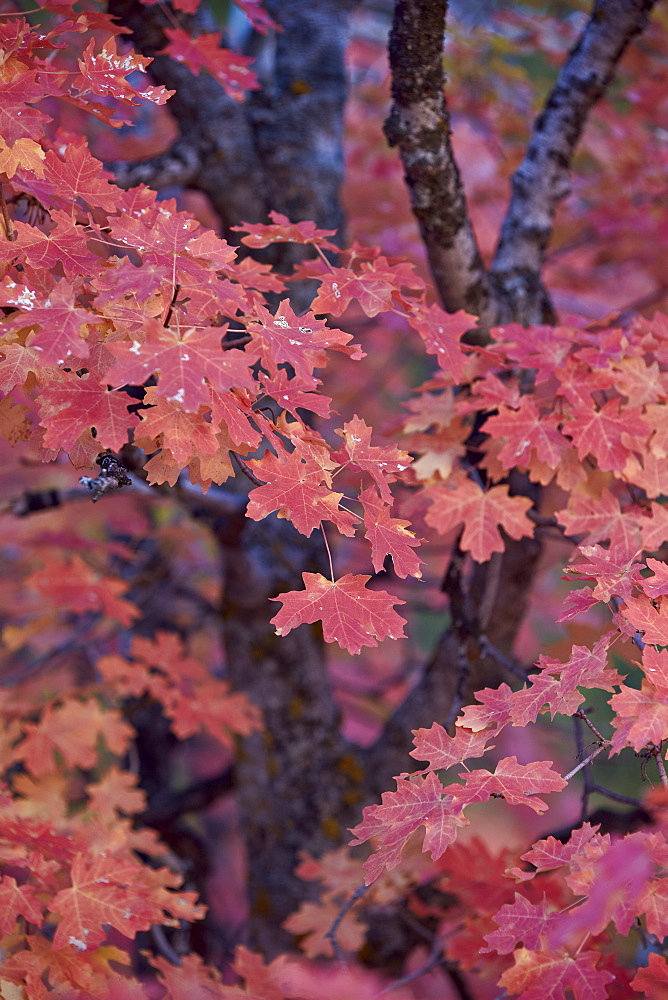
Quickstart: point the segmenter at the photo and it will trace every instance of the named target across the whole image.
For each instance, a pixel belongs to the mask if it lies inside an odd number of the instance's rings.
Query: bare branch
[[[468,215],[463,186],[451,144],[449,114],[443,91],[444,83],[442,56],[446,9],[446,0],[397,0],[389,43],[393,106],[384,127],[389,143],[399,147],[412,204],[428,254],[432,275],[445,308],[450,311],[464,309],[482,316],[488,312],[489,292],[485,271]]]
[[[166,152],[154,157],[137,161],[125,161],[109,162],[105,164],[106,169],[114,173],[117,183],[125,189],[141,184],[150,186],[156,189],[173,185],[187,186],[194,182],[202,167],[202,157],[198,148],[190,142],[178,140]]]
[[[369,887],[363,884],[357,888],[341,907],[336,917],[328,930],[323,936],[330,941],[335,957],[341,964],[345,965],[345,960],[337,936],[338,929],[343,919],[357,901],[365,894]]]
[[[490,276],[500,305],[499,322],[517,321],[525,323],[554,321],[554,311],[540,279],[557,205],[570,191],[569,171],[575,147],[583,131],[589,111],[609,85],[618,61],[632,38],[643,30],[655,0],[596,0],[589,22],[561,70],[544,108],[535,123],[525,157],[513,177],[511,201],[503,225]]]

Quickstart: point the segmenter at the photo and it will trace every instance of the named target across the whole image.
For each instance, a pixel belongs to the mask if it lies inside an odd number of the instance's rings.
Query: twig
[[[608,742],[588,717],[586,711],[580,709],[574,713],[573,717],[584,722],[597,738],[597,739],[603,743],[607,743]]]
[[[265,484],[256,477],[247,465],[236,452],[230,450],[229,455],[233,462],[242,473],[252,482],[257,486],[261,486]]]
[[[354,892],[348,900],[343,904],[331,926],[324,935],[325,939],[330,940],[335,958],[344,966],[346,965],[344,956],[336,936],[341,922],[352,907],[368,890],[369,886],[365,885],[360,885]]]
[[[596,756],[610,745],[608,740],[606,743],[597,747],[590,755],[567,774],[562,777],[566,782],[582,769],[586,767]]]
[[[584,755],[585,749],[583,736],[582,721],[589,722],[583,710],[574,714],[574,727],[577,752],[577,756],[580,760]],[[581,822],[585,821],[587,817],[588,807],[588,800],[591,793],[591,771],[588,767],[583,770],[583,784],[581,814]]]
[[[526,682],[531,681],[531,674],[497,649],[489,640],[485,634],[481,634],[479,638],[479,644],[481,652],[489,657],[508,670],[508,671]]]
[[[151,926],[151,935],[160,953],[173,965],[179,967],[182,965],[182,960],[168,941],[162,927],[155,924]]]
[[[590,794],[597,793],[607,797],[622,804],[633,806],[640,809],[644,808],[641,801],[632,797],[626,796],[608,789],[592,781],[589,787]]]
[[[163,322],[163,327],[168,328],[170,324],[174,309],[181,286],[179,283],[175,283],[172,297]]]
[[[228,350],[243,346],[252,340],[252,335],[247,333],[233,340],[222,340],[222,350]]]
[[[2,185],[0,183],[0,211],[1,211],[5,228],[5,234],[8,241],[15,241],[17,238],[17,233],[14,227],[8,212]]]
[[[661,747],[658,747],[655,754],[657,766],[662,784],[664,788],[668,788],[668,775],[667,775],[664,761],[661,755]]]

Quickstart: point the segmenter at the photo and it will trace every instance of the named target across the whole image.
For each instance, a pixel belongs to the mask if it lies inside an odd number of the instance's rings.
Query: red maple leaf
[[[329,473],[312,458],[302,456],[301,452],[283,453],[280,458],[267,451],[261,459],[250,462],[255,474],[262,480],[267,480],[267,484],[250,491],[247,515],[253,519],[260,520],[274,511],[279,511],[292,522],[301,533],[307,536],[324,520],[332,520],[340,532],[349,536],[354,535],[356,519],[351,513],[338,507],[344,494],[332,492],[330,485],[331,479]]]
[[[132,81],[132,74],[136,71],[145,72],[147,66],[152,62],[152,58],[143,57],[134,52],[118,53],[115,38],[109,38],[104,44],[102,50],[96,53],[97,42],[92,40],[78,62],[80,74],[74,81],[73,86],[81,95],[92,93],[102,97],[110,96],[127,105],[138,105],[141,99],[148,100],[158,104],[163,104],[175,93],[160,86],[152,86],[144,83],[140,91]]]
[[[668,963],[665,957],[654,952],[650,952],[647,966],[639,969],[630,984],[637,993],[643,992],[648,1000],[668,1000]]]
[[[107,937],[107,925],[115,928],[128,937],[133,938],[139,930],[148,930],[153,922],[163,922],[162,909],[146,899],[146,895],[136,891],[136,883],[142,874],[141,865],[102,855],[97,856],[81,853],[74,858],[71,870],[71,887],[58,891],[49,904],[50,911],[61,915],[53,940],[54,948],[59,949],[69,945],[82,952],[99,946]]]
[[[32,573],[26,580],[27,585],[38,591],[49,605],[81,613],[95,611],[116,619],[128,627],[140,611],[122,596],[129,590],[129,584],[119,579],[105,576],[93,570],[76,552],[70,558],[63,554],[46,554],[41,557],[43,568]]]
[[[88,247],[88,240],[86,235],[69,214],[55,209],[51,214],[51,218],[57,225],[47,233],[36,227],[19,222],[14,223],[18,238],[11,244],[11,252],[16,253],[38,271],[42,269],[50,271],[58,266],[62,267],[68,279],[73,280],[90,269],[92,256]]]
[[[88,344],[81,334],[84,324],[94,323],[96,317],[87,311],[76,307],[73,288],[67,281],[61,280],[56,283],[45,302],[34,301],[25,305],[19,314],[11,317],[4,327],[9,330],[17,330],[37,325],[41,330],[31,336],[29,342],[30,349],[38,353],[42,365],[63,365],[69,357],[86,358],[89,352]],[[30,290],[26,288],[24,292],[24,301],[30,297]]]
[[[43,84],[37,83],[35,70],[23,72],[17,72],[11,80],[0,80],[0,133],[6,143],[13,144],[22,138],[41,139],[44,127],[51,119],[46,115],[26,103],[40,100],[47,96]]]
[[[580,578],[592,577],[596,582],[592,595],[599,601],[609,601],[613,595],[627,599],[641,580],[642,563],[637,561],[641,553],[635,546],[627,548],[621,543],[606,549],[599,545],[581,545],[579,551],[589,561],[573,563],[566,568],[566,572]]]
[[[152,386],[145,391],[145,402],[152,405],[142,411],[142,421],[135,431],[135,439],[137,443],[159,441],[161,446],[169,451],[175,462],[182,467],[195,455],[216,455],[220,448],[216,428],[202,419],[205,407],[200,407],[198,413],[188,413],[183,410],[177,401],[158,396],[156,387]]]
[[[605,487],[599,496],[591,496],[587,494],[572,494],[565,509],[556,512],[556,517],[566,530],[567,535],[587,535],[581,541],[591,543],[615,539],[615,543],[635,539],[637,549],[638,514],[622,512],[618,499]]]
[[[595,457],[601,470],[622,471],[632,451],[642,449],[644,444],[650,433],[650,428],[640,415],[639,409],[626,408],[620,411],[620,400],[609,400],[598,410],[590,407],[578,409],[570,419],[564,423],[563,430],[574,440],[581,461],[590,453]]]
[[[532,450],[537,457],[551,468],[556,469],[559,464],[562,452],[568,443],[556,428],[560,420],[554,415],[541,413],[539,406],[527,396],[523,396],[517,409],[512,409],[500,404],[497,414],[487,419],[482,429],[497,439],[507,439],[498,453],[498,458],[508,470],[516,466],[527,467],[531,464]]]
[[[523,944],[526,948],[537,949],[541,947],[543,935],[553,920],[555,915],[547,899],[543,898],[539,903],[533,903],[516,892],[514,903],[503,905],[494,916],[494,922],[499,926],[498,930],[484,935],[489,947],[485,951],[493,950],[500,954],[507,954],[515,950],[518,944]]]
[[[35,897],[35,888],[29,884],[19,885],[14,878],[3,875],[0,884],[0,935],[5,936],[13,932],[15,923],[19,914],[38,927],[42,927],[43,917],[43,906]]]
[[[242,223],[238,226],[231,227],[233,231],[243,232],[249,234],[241,238],[241,242],[254,249],[264,248],[274,243],[291,242],[303,245],[314,245],[340,253],[340,248],[326,238],[335,234],[337,230],[326,230],[317,228],[314,222],[308,220],[297,223],[291,222],[286,215],[270,210],[269,216],[272,220],[272,224],[261,224]]]
[[[68,767],[92,768],[96,763],[99,755],[99,738],[102,734],[111,751],[120,755],[125,753],[134,731],[121,717],[120,712],[113,710],[102,710],[95,700],[83,702],[68,699],[63,705],[55,707],[47,705],[38,724],[28,723],[24,725],[25,739],[15,749],[14,753],[17,760],[23,760],[31,772],[38,777],[56,770],[54,752],[60,753]]]
[[[367,884],[374,880],[385,867],[390,870],[398,865],[403,847],[411,836],[422,826],[426,828],[423,850],[430,851],[434,860],[438,859],[456,838],[458,827],[466,823],[461,814],[461,808],[453,805],[453,797],[444,793],[443,785],[432,772],[425,777],[412,777],[407,780],[397,778],[397,791],[382,793],[381,804],[365,807],[363,821],[350,831],[355,839],[349,842],[351,846],[359,845],[372,838],[378,838],[378,851],[363,865],[368,871]]]
[[[196,75],[203,69],[216,79],[228,96],[238,101],[243,101],[245,91],[258,89],[260,85],[256,74],[249,68],[253,59],[220,46],[220,33],[205,33],[195,37],[180,28],[165,28],[164,32],[170,42],[161,52],[184,64]]]
[[[590,857],[602,855],[610,842],[609,836],[605,838],[598,833],[599,828],[586,822],[574,831],[566,843],[551,836],[536,842],[530,850],[521,856],[522,860],[533,866],[535,870],[527,871],[518,868],[510,869],[509,874],[524,881],[533,879],[536,874],[570,865],[583,855]]]
[[[475,732],[458,726],[452,738],[439,723],[433,723],[431,727],[413,730],[415,748],[409,754],[416,759],[429,761],[429,768],[424,770],[438,770],[448,768],[469,758],[481,756],[493,747],[488,741],[493,737],[493,733],[486,731]]]
[[[18,343],[1,343],[0,348],[3,357],[0,361],[0,392],[5,394],[9,392],[16,386],[24,383],[30,372],[37,372],[43,364],[35,351]]]
[[[657,650],[648,644],[643,649],[642,666],[645,676],[642,681],[641,690],[621,683],[620,691],[612,696],[609,703],[615,714],[613,722],[616,731],[613,741],[613,747],[616,751],[629,744],[638,752],[650,741],[658,746],[668,735],[668,650]]]
[[[370,486],[360,494],[359,499],[364,509],[365,535],[371,545],[373,566],[376,572],[380,572],[383,568],[386,555],[392,555],[395,573],[402,578],[410,575],[421,579],[420,558],[411,550],[420,544],[411,531],[407,530],[411,522],[393,518],[389,514],[389,505],[382,501],[374,486]]]
[[[661,599],[661,603],[656,606],[644,595],[636,597],[628,596],[624,597],[624,604],[620,609],[621,617],[631,624],[633,630],[642,632],[645,642],[661,646],[668,645],[668,604]]]
[[[275,372],[278,364],[286,362],[292,365],[297,375],[307,379],[311,377],[314,368],[326,365],[325,348],[343,351],[356,360],[365,357],[358,345],[349,345],[352,336],[340,330],[328,327],[326,321],[315,317],[309,310],[301,316],[297,316],[288,301],[283,299],[274,315],[260,305],[256,306],[257,322],[249,322],[248,329],[258,346],[265,364],[271,372]]]
[[[106,390],[92,375],[79,376],[65,371],[52,374],[42,389],[39,399],[40,419],[46,430],[43,441],[48,448],[71,450],[82,434],[95,428],[100,447],[118,451],[128,441],[128,429],[139,423],[136,414],[128,412],[128,405],[133,401],[124,393]]]
[[[530,499],[520,496],[510,497],[508,485],[496,485],[486,491],[472,481],[462,476],[457,476],[443,484],[430,487],[426,491],[432,504],[426,515],[426,522],[444,534],[464,523],[464,530],[459,544],[464,551],[469,551],[476,562],[486,562],[494,552],[503,552],[504,543],[497,526],[501,526],[513,539],[533,535],[534,528],[526,513],[532,505]]]
[[[512,713],[512,690],[507,683],[503,682],[496,688],[486,688],[476,692],[475,697],[480,704],[465,706],[461,715],[456,721],[456,725],[478,732],[492,726],[496,735],[511,719]]]
[[[97,207],[109,212],[115,212],[118,207],[119,189],[111,183],[113,177],[89,151],[86,139],[82,137],[67,136],[67,143],[60,144],[57,151],[48,150],[44,159],[44,178],[21,176],[21,189],[45,206],[69,212],[76,206]]]
[[[329,271],[321,277],[321,284],[317,295],[312,304],[313,311],[317,313],[329,313],[335,316],[340,316],[353,300],[357,300],[367,316],[374,317],[381,312],[392,309],[394,304],[393,297],[397,287],[395,281],[375,271],[373,265],[367,263],[362,265],[363,269],[359,275],[348,268],[331,267]]]
[[[235,4],[245,15],[249,20],[256,31],[265,34],[271,29],[277,31],[283,31],[282,27],[272,20],[262,5],[261,0],[232,0]]]
[[[166,328],[157,320],[147,318],[143,324],[146,340],[131,342],[126,341],[107,343],[107,348],[117,360],[104,376],[111,386],[141,384],[156,371],[160,372],[156,394],[167,398],[168,402],[178,403],[186,412],[195,412],[210,399],[207,382],[221,394],[233,387],[253,388],[255,384],[249,365],[254,359],[246,353],[238,350],[223,351],[221,340],[227,329],[210,327],[180,330]]]
[[[608,993],[605,985],[615,978],[610,972],[596,969],[602,957],[600,952],[582,951],[573,957],[562,952],[555,953],[521,948],[514,952],[515,965],[501,976],[497,985],[514,995],[521,995],[522,1000],[562,1000],[570,989],[575,1000],[606,1000]]]
[[[457,384],[463,375],[466,358],[460,345],[460,340],[463,334],[477,325],[477,317],[460,310],[455,313],[447,313],[437,305],[433,304],[428,306],[424,305],[409,312],[408,321],[423,339],[427,353],[435,355],[440,368],[449,375],[449,381],[453,384]]]
[[[283,608],[271,621],[279,635],[285,635],[300,624],[322,622],[324,639],[328,642],[337,642],[351,653],[358,654],[363,646],[377,646],[376,638],[381,640],[388,636],[393,639],[404,638],[403,626],[407,623],[393,609],[393,605],[406,603],[384,591],[371,591],[365,588],[370,576],[348,574],[333,582],[319,574],[302,573],[305,591],[292,591],[271,599],[283,603]]]
[[[339,455],[341,463],[351,463],[372,476],[385,503],[391,504],[393,499],[388,484],[397,480],[397,473],[405,471],[412,462],[410,455],[394,446],[379,447],[370,445],[372,430],[364,421],[355,414],[352,419],[343,425],[343,429],[337,429],[336,433],[343,438],[344,444]]]
[[[518,764],[515,755],[501,759],[493,772],[482,769],[459,773],[465,783],[466,789],[463,796],[468,802],[483,801],[489,796],[494,795],[503,796],[510,804],[527,806],[538,813],[546,812],[548,805],[538,795],[561,790],[568,784],[557,772],[552,769],[550,761],[534,761],[527,765]],[[446,786],[446,791],[451,791],[458,786]]]
[[[646,567],[652,571],[653,577],[642,578],[641,585],[644,592],[650,599],[655,599],[663,595],[668,594],[668,564],[652,558],[646,558]]]

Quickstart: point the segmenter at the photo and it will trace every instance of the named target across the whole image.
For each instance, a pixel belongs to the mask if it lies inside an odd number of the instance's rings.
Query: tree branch
[[[524,159],[512,178],[512,194],[490,274],[498,304],[497,322],[517,321],[527,324],[554,321],[554,311],[540,277],[558,203],[570,192],[569,173],[574,150],[584,128],[589,111],[609,85],[618,61],[632,38],[643,30],[655,0],[596,0],[589,22],[561,70],[542,112],[536,121]]]
[[[412,206],[425,244],[434,281],[445,308],[450,311],[465,309],[483,317],[489,313],[490,296],[487,278],[467,210],[463,186],[450,141],[450,118],[444,95],[444,77],[442,61],[447,0],[396,0],[393,22],[389,42],[393,106],[384,127],[390,145],[399,147]]]
[[[165,152],[154,157],[136,161],[118,161],[105,163],[105,168],[113,172],[120,187],[127,188],[143,184],[157,189],[173,185],[188,186],[195,183],[202,168],[203,161],[199,148],[190,142],[179,139]]]

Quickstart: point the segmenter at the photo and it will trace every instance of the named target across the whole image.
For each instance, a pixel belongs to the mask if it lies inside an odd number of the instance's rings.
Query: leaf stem
[[[0,208],[5,228],[6,239],[9,241],[15,241],[17,238],[17,234],[8,212],[2,185],[0,183]]]
[[[330,548],[324,526],[321,520],[320,526],[328,556],[330,571],[330,578],[332,583],[336,583],[334,574],[332,557]]]
[[[609,741],[605,741],[605,743],[600,745],[583,761],[570,771],[567,775],[563,776],[563,777],[566,782],[582,769],[588,765],[597,755],[609,745]],[[668,783],[668,776],[667,778],[667,785]]]

